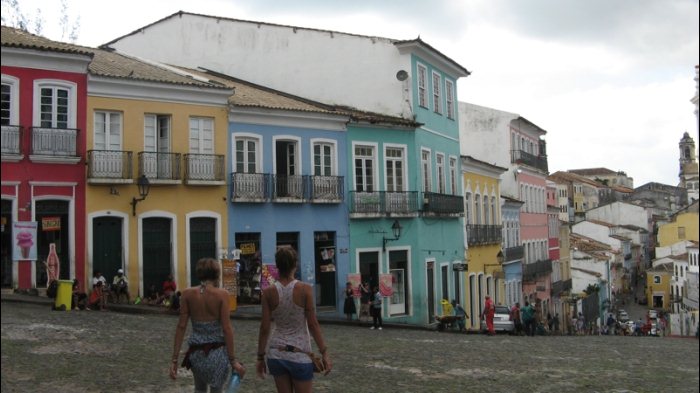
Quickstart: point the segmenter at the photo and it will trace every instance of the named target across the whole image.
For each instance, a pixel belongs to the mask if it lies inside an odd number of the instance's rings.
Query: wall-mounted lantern
[[[141,175],[137,180],[137,184],[140,198],[133,197],[131,202],[132,208],[132,215],[135,216],[135,212],[136,204],[141,201],[145,200],[149,192],[150,188],[150,183],[145,175]]]
[[[395,220],[391,228],[393,233],[394,238],[389,238],[383,237],[383,252],[387,251],[386,250],[386,243],[390,241],[394,241],[399,239],[401,235],[401,232],[402,228],[398,220]]]

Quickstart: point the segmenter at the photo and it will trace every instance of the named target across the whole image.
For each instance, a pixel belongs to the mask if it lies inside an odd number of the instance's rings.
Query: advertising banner
[[[361,283],[361,274],[359,273],[349,273],[347,276],[347,282],[350,282],[353,290],[353,297],[358,298],[362,297],[361,296],[360,289],[359,287]]]
[[[392,274],[379,274],[379,290],[382,296],[387,297],[391,297],[393,293],[392,278]]]
[[[12,231],[13,245],[13,261],[26,260],[37,260],[37,222],[34,221],[26,222],[14,222]]]

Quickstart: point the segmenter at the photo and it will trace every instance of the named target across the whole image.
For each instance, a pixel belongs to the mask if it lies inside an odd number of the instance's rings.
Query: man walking
[[[534,336],[535,331],[534,318],[534,308],[530,305],[528,301],[525,301],[525,305],[521,309],[521,316],[525,327],[525,331],[526,335],[530,336]]]
[[[484,309],[482,313],[482,319],[485,320],[489,335],[496,335],[493,321],[495,314],[495,305],[488,294],[485,297],[485,304]]]

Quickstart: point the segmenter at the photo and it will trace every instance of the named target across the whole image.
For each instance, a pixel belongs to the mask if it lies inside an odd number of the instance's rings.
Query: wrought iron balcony
[[[527,263],[522,265],[522,276],[523,282],[532,282],[536,281],[537,277],[546,275],[551,274],[552,270],[552,264],[551,260],[547,259],[548,260],[541,260],[531,263]]]
[[[458,217],[463,216],[464,212],[464,204],[463,197],[459,195],[442,194],[429,192],[425,192],[423,195],[423,202],[422,211],[424,215]]]
[[[184,180],[188,185],[221,185],[225,183],[224,155],[202,154],[184,154],[185,171]]]
[[[354,191],[350,193],[350,214],[356,217],[367,216],[415,216],[419,213],[418,204],[418,192],[414,191],[398,192],[377,191],[375,192],[364,192]]]
[[[278,202],[302,202],[304,199],[304,177],[297,175],[272,175],[273,182],[272,199]]]
[[[270,197],[270,174],[258,173],[232,173],[231,175],[232,197],[231,198],[232,202],[266,202]]]
[[[526,152],[522,150],[511,150],[511,163],[524,164],[541,170],[548,173],[548,168],[547,159],[546,155],[542,155],[536,156],[530,153]]]
[[[139,176],[144,175],[152,182],[164,181],[165,182],[170,181],[179,182],[181,179],[180,169],[181,157],[180,153],[143,152],[142,152],[138,153]]]
[[[524,246],[520,246],[510,247],[505,249],[505,261],[508,262],[518,260],[522,260],[524,256]]]
[[[21,147],[21,139],[23,127],[14,125],[2,125],[1,132],[1,152],[3,156],[8,155],[13,155],[18,156],[22,154]]]
[[[343,201],[344,185],[344,178],[341,176],[309,176],[309,198],[312,203],[339,203]]]
[[[89,150],[87,153],[87,160],[88,170],[87,177],[89,183],[101,183],[105,184],[128,183],[133,183],[132,168],[132,151],[98,150]]]
[[[31,127],[31,155],[39,156],[60,157],[78,157],[77,152],[77,139],[78,129],[64,128]]]
[[[470,224],[466,226],[468,246],[476,245],[499,244],[502,240],[502,226],[498,225],[482,225]]]
[[[554,296],[558,296],[572,288],[572,281],[573,280],[570,279],[562,281],[557,281],[552,283],[551,291],[551,295]]]

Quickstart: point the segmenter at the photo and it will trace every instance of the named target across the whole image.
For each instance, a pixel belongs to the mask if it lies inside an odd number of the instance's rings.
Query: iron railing
[[[516,260],[521,260],[524,256],[524,246],[520,245],[520,246],[509,247],[505,249],[505,261],[509,261],[508,262]]]
[[[139,175],[145,175],[148,179],[163,180],[181,180],[180,168],[181,162],[181,153],[143,152],[138,153]]]
[[[237,202],[266,202],[270,197],[270,174],[260,173],[231,173],[232,201]]]
[[[31,134],[32,139],[31,148],[31,154],[39,156],[70,157],[77,157],[77,139],[78,129],[67,128],[31,127]]]
[[[551,291],[551,295],[554,296],[558,296],[572,288],[572,279],[562,281],[560,280],[552,283]]]
[[[546,155],[541,155],[537,156],[522,150],[511,150],[511,163],[515,163],[524,164],[541,170],[548,173],[548,168],[547,159]]]
[[[414,191],[398,192],[379,191],[369,192],[352,191],[350,194],[350,214],[393,215],[417,215],[419,211],[418,204],[418,192]]]
[[[343,200],[344,186],[344,178],[341,176],[309,176],[309,186],[308,195],[311,202],[321,203],[326,202],[340,202]]]
[[[132,151],[102,150],[89,150],[87,153],[88,179],[119,179],[124,180],[132,178]]]
[[[18,155],[22,154],[21,147],[21,141],[22,131],[23,127],[14,125],[2,125],[1,130],[1,153],[4,154],[14,155]]]
[[[442,194],[430,192],[425,192],[423,195],[423,201],[422,212],[427,215],[448,216],[463,216],[464,212],[464,204],[463,197],[459,195]]]
[[[538,276],[543,276],[552,273],[552,261],[548,259],[546,260],[541,260],[531,263],[527,263],[522,265],[522,276],[523,282],[532,282],[536,280]]]
[[[221,182],[225,181],[224,155],[204,154],[184,154],[185,173],[184,178],[186,182]]]
[[[282,175],[277,174],[271,175],[273,183],[272,196],[273,200],[296,201],[302,201],[304,198],[304,176],[296,175]]]
[[[467,224],[466,227],[468,246],[501,243],[502,239],[502,226],[498,225]]]

